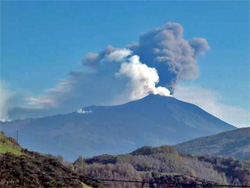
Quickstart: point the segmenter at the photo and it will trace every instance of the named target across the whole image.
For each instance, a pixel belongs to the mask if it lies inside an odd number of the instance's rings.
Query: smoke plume
[[[148,32],[141,35],[138,43],[128,45],[128,48],[140,57],[141,61],[145,63],[149,66],[157,69],[160,79],[159,85],[168,87],[173,93],[176,84],[180,79],[185,80],[191,80],[195,79],[199,77],[199,69],[197,65],[197,58],[202,55],[210,48],[206,40],[202,38],[196,38],[189,40],[185,40],[183,37],[183,28],[181,24],[175,23],[168,23],[163,26],[152,30]]]
[[[0,121],[4,121],[8,120],[8,113],[7,115],[8,109],[8,101],[10,97],[10,95],[6,87],[5,87],[3,82],[1,80],[0,83],[0,98],[1,96],[0,105]]]
[[[196,79],[199,75],[199,69],[197,65],[197,58],[205,53],[209,48],[207,41],[201,38],[197,38],[189,40],[183,39],[183,29],[181,25],[177,23],[168,23],[163,26],[152,30],[141,35],[138,43],[131,44],[124,48],[117,48],[109,46],[99,53],[87,53],[81,61],[83,69],[69,73],[68,77],[63,79],[53,88],[45,90],[40,96],[32,96],[25,99],[25,104],[8,112],[12,119],[30,117],[35,117],[67,112],[74,111],[78,108],[94,104],[99,105],[104,105],[119,104],[133,100],[139,99],[149,94],[158,94],[168,96],[173,93],[176,83],[180,80],[189,80]]]
[[[124,75],[128,77],[129,78],[129,82],[127,84],[127,92],[125,93],[129,93],[129,97],[131,100],[135,100],[146,96],[151,93],[154,94],[158,94],[166,96],[170,96],[170,92],[167,88],[161,87],[156,87],[156,85],[159,81],[159,77],[155,68],[151,68],[146,65],[147,64],[142,64],[139,60],[139,56],[135,55],[131,57],[130,57],[128,63],[122,63],[118,74],[116,75],[120,76]]]

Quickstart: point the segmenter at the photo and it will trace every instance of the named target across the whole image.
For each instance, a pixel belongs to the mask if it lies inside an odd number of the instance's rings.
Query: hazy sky
[[[176,97],[196,104],[224,120],[237,126],[249,126],[249,2],[219,2],[214,1],[210,2],[106,2],[56,2],[27,2],[1,2],[1,79],[4,86],[1,92],[5,92],[10,96],[16,95],[20,97],[27,96],[34,98],[41,96],[46,89],[54,88],[61,80],[66,78],[70,72],[82,70],[81,61],[87,53],[92,52],[97,53],[103,50],[106,46],[111,45],[117,48],[123,48],[134,42],[138,42],[140,34],[162,26],[168,22],[175,22],[181,24],[184,29],[184,39],[201,38],[206,39],[210,47],[203,56],[198,58],[198,64],[200,75],[196,80],[180,80],[176,87]],[[4,105],[9,109],[24,104],[16,99]],[[232,109],[225,113],[225,109]]]

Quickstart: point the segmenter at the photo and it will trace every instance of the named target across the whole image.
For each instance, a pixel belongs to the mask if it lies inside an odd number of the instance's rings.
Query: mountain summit
[[[90,156],[105,153],[111,154],[126,153],[145,145],[151,145],[153,146],[166,144],[171,145],[199,137],[235,129],[232,125],[226,123],[206,112],[197,106],[176,99],[172,97],[165,97],[157,95],[149,95],[147,97],[121,105],[111,106],[90,106],[69,114],[59,115],[33,119],[19,120],[11,122],[2,123],[2,130],[9,136],[14,136],[19,129],[19,144],[32,150],[39,150],[40,152],[64,155],[66,159],[72,160],[76,158],[80,155]]]

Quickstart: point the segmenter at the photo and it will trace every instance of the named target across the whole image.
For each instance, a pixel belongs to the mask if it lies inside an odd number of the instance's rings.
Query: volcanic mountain
[[[37,150],[43,153],[50,153],[56,155],[61,155],[69,160],[73,160],[82,154],[88,157],[104,153],[111,154],[127,153],[139,147],[147,145],[155,146],[158,145],[172,145],[193,139],[199,137],[210,135],[229,130],[235,129],[235,127],[211,115],[195,105],[178,100],[172,97],[167,97],[156,95],[149,95],[147,97],[121,105],[111,106],[92,106],[83,108],[73,113],[33,119],[18,120],[10,122],[1,123],[2,129],[6,135],[16,138],[17,129],[19,133],[19,142],[22,146],[32,150]]]

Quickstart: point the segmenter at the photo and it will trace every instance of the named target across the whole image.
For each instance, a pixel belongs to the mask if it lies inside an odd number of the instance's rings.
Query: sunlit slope
[[[0,152],[1,154],[6,153],[8,152],[16,155],[20,155],[22,154],[21,149],[21,147],[19,145],[14,139],[6,137],[4,134],[4,133],[1,132],[0,135]]]

